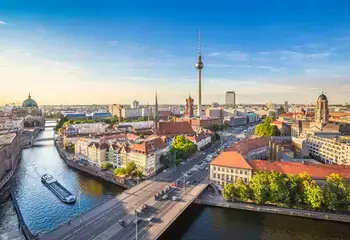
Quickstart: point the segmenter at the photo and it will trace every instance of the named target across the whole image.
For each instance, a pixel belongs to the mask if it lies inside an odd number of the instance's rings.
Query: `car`
[[[187,181],[186,184],[187,185],[191,184],[191,182],[189,181]]]
[[[124,227],[125,227],[125,221],[124,220],[120,220],[118,221],[121,226]]]
[[[168,195],[166,194],[162,196],[162,199],[165,200],[168,198]]]
[[[174,195],[173,197],[172,195],[172,201],[177,201],[178,197]]]
[[[164,172],[163,173],[167,172],[167,169],[166,169],[162,171]]]
[[[155,219],[155,215],[151,215],[150,218],[149,216],[147,220],[150,222],[151,222]]]
[[[208,170],[208,167],[205,167],[205,170]]]
[[[135,223],[135,225],[141,221],[141,220],[142,219],[138,218],[134,220],[133,223],[134,225]]]

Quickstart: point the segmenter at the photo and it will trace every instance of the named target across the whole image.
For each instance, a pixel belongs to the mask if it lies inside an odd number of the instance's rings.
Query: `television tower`
[[[195,65],[195,67],[198,71],[198,116],[200,119],[201,115],[201,108],[202,104],[201,93],[201,70],[203,69],[203,65],[201,53],[200,35],[200,29],[198,32],[198,56],[197,61]]]

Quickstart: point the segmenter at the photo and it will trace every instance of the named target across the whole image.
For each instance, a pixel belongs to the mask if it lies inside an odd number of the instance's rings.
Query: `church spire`
[[[156,90],[155,97],[155,105],[154,120],[157,121],[158,121],[158,114],[159,116],[158,109],[158,101],[157,96],[157,92]]]
[[[31,99],[31,94],[29,92],[28,99]]]

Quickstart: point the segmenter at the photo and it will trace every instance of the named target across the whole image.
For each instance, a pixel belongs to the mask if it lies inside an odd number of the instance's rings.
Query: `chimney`
[[[269,146],[268,153],[268,161],[271,161],[272,159],[272,143],[273,142],[269,141],[269,145],[267,146]]]
[[[281,160],[281,146],[279,145],[277,145],[276,152],[276,159],[274,160],[279,161]]]

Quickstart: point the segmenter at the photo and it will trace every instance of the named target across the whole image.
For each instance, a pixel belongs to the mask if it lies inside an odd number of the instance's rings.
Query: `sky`
[[[194,67],[198,52],[198,32],[200,28],[202,56],[204,65],[202,72],[202,103],[225,102],[225,91],[235,90],[238,103],[264,103],[269,102],[314,103],[323,90],[331,103],[350,103],[350,0],[319,1],[241,0],[204,1],[112,0],[93,1],[69,0],[0,0],[0,105],[11,102],[20,103],[27,97],[29,92],[39,105],[50,104],[95,104],[130,103],[137,99],[142,104],[152,104],[157,90],[160,104],[184,104],[189,94],[197,101],[197,71]]]

